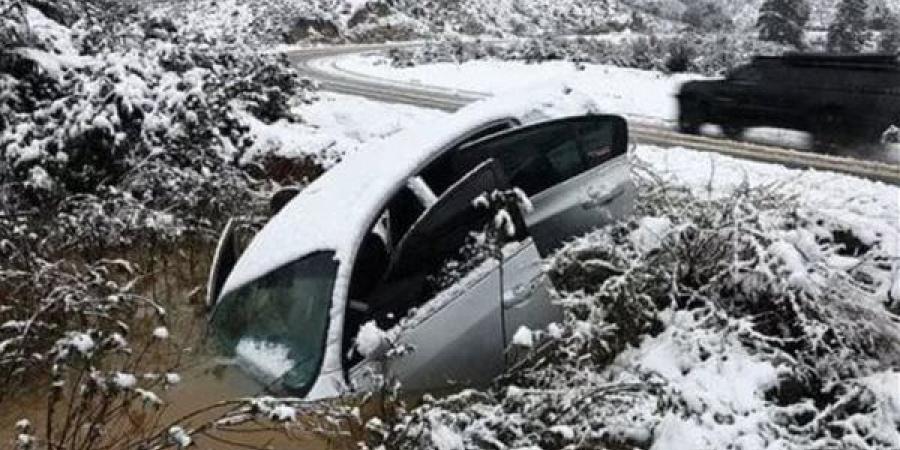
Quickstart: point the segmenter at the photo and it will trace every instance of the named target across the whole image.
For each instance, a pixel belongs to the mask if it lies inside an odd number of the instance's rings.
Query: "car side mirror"
[[[280,212],[288,203],[300,193],[301,189],[295,186],[290,186],[281,189],[276,192],[273,195],[270,200],[270,216],[274,216]]]

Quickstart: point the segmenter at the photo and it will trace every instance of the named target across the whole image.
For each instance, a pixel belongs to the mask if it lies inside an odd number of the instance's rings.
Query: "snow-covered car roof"
[[[406,130],[368,149],[352,154],[307,187],[291,201],[257,234],[234,267],[221,291],[224,295],[308,254],[320,251],[334,251],[339,262],[346,262],[386,202],[414,175],[462,135],[484,124],[516,117],[523,125],[560,117],[601,112],[591,99],[562,85],[554,84],[528,91],[527,95],[502,96],[479,102],[438,120],[423,123],[413,129]]]

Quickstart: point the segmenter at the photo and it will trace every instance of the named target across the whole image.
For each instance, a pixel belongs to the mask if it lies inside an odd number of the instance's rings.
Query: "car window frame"
[[[570,132],[574,136],[576,147],[583,165],[582,170],[559,181],[539,191],[527,195],[532,199],[536,198],[558,186],[563,185],[588,173],[603,165],[608,163],[627,153],[627,146],[629,137],[627,123],[622,128],[622,142],[612,142],[613,147],[622,144],[622,151],[618,153],[614,147],[609,157],[597,164],[591,165],[583,149],[583,140],[577,126],[580,122],[598,118],[608,120],[625,122],[621,116],[612,114],[589,114],[580,116],[559,118],[509,130],[473,141],[461,146],[456,150],[460,153],[472,151],[476,151],[478,146],[488,142],[546,127],[565,124],[570,128]],[[493,158],[503,167],[503,158],[494,152],[488,155],[483,155],[482,160]],[[512,185],[513,174],[506,174]]]

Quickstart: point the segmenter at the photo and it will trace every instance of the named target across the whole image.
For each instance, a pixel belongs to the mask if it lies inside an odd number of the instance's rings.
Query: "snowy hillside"
[[[302,41],[377,41],[454,36],[522,36],[594,34],[625,30],[667,32],[676,31],[697,20],[728,21],[727,31],[749,32],[755,27],[761,0],[565,0],[561,1],[543,0],[300,0],[154,0],[154,10],[165,17],[174,17],[204,33],[239,40],[249,39],[269,44]],[[809,28],[824,28],[831,22],[838,0],[810,0],[811,16]],[[871,0],[869,10],[870,16],[881,10],[899,12],[900,5],[890,0]]]

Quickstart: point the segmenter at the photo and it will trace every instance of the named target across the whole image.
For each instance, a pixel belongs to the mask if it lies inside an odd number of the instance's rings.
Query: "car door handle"
[[[582,208],[587,210],[607,206],[625,193],[625,188],[622,186],[617,186],[613,191],[606,195],[601,196],[595,191],[587,191],[587,197],[581,203]]]

